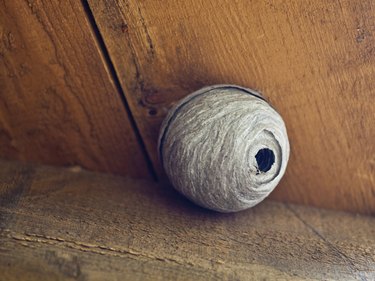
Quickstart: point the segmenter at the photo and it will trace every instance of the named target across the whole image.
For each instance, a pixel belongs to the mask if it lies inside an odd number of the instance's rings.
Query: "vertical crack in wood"
[[[120,81],[110,56],[103,38],[98,27],[94,16],[87,0],[81,0],[83,7],[87,17],[88,21],[95,36],[95,38],[107,67],[109,73],[120,96],[123,105],[128,115],[129,120],[132,127],[137,140],[139,144],[146,161],[148,170],[150,171],[151,175],[156,182],[158,179],[155,169],[152,164],[151,158],[147,150],[134,117],[131,111],[128,103],[123,89],[122,89]]]

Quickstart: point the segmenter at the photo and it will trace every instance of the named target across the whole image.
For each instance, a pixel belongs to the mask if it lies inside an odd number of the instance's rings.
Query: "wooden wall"
[[[340,0],[334,1],[289,1],[171,0],[161,1],[140,0],[36,1],[6,1],[0,1],[0,60],[0,153],[2,157],[56,164],[77,164],[86,168],[118,174],[152,178],[155,171],[159,178],[163,178],[156,154],[156,140],[161,121],[172,104],[189,93],[203,86],[218,83],[234,83],[260,90],[279,111],[286,121],[292,149],[288,170],[280,185],[272,195],[273,199],[364,213],[375,213],[375,3],[369,0],[361,1]]]
[[[130,121],[128,113],[122,101],[121,94],[112,77],[83,6],[79,1],[8,1],[0,1],[0,90],[0,157],[62,165],[80,165],[89,169],[124,174],[141,177],[150,177],[146,159]]]

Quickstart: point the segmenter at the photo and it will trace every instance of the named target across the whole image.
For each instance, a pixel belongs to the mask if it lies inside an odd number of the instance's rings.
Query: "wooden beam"
[[[151,182],[91,173],[76,168],[62,169],[43,166],[35,167],[0,161],[0,273],[5,280],[151,280],[281,280],[373,280],[375,276],[375,218],[266,201],[253,209],[233,214],[222,214],[208,211],[195,206],[167,186],[160,186]]]
[[[355,212],[375,213],[375,136],[374,115],[375,75],[374,36],[375,10],[374,1],[367,0],[358,2],[344,0],[336,1],[233,1],[229,0],[185,1],[166,0],[162,2],[130,0],[122,1],[109,0],[101,1],[88,0],[95,19],[120,79],[131,109],[153,162],[161,174],[156,154],[156,142],[160,123],[173,103],[202,86],[220,83],[233,83],[257,89],[263,93],[285,119],[291,143],[291,157],[286,176],[272,196],[275,199]]]

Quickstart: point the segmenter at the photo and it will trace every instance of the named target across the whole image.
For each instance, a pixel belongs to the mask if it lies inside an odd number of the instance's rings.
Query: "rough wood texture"
[[[121,1],[109,0],[101,1],[89,0],[96,21],[120,78],[132,111],[153,161],[157,165],[155,145],[160,124],[168,109],[177,100],[205,85],[220,83],[233,83],[261,90],[285,119],[291,142],[292,154],[285,179],[273,195],[277,199],[366,213],[375,212],[375,113],[375,67],[374,45],[375,13],[374,2],[369,0],[357,2],[348,0],[332,1],[231,1],[227,0],[213,1],[141,1],[137,0]]]
[[[202,280],[312,280],[375,280],[375,219],[341,213],[266,201],[253,209],[235,214],[222,214],[206,211],[187,201],[171,189],[148,182],[96,174],[75,169],[62,169],[43,167],[22,166],[16,163],[0,162],[0,275],[7,280]]]
[[[145,159],[128,117],[120,96],[106,66],[83,7],[80,1],[20,1],[6,0],[0,2],[0,156],[9,158],[63,165],[80,165],[90,169],[140,177],[150,177]]]

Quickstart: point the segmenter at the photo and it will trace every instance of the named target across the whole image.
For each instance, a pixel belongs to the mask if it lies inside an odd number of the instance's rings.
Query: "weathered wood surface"
[[[0,264],[1,280],[199,280],[353,280],[375,280],[375,218],[289,205],[268,201],[250,210],[234,214],[222,214],[206,211],[185,200],[170,188],[145,181],[138,181],[83,171],[76,168],[66,169],[27,166],[3,161],[0,165]]]
[[[140,177],[150,177],[144,154],[132,126],[118,91],[106,64],[81,1],[20,1],[6,0],[0,3],[0,157],[62,165],[80,165],[90,169]]]
[[[318,206],[367,213],[375,212],[375,113],[375,58],[374,54],[375,38],[375,1],[332,1],[253,1],[241,0],[175,1],[117,0],[89,1],[90,7],[120,79],[132,112],[155,166],[158,166],[155,147],[160,124],[168,109],[175,101],[205,85],[220,83],[233,83],[254,88],[261,91],[279,111],[286,121],[291,142],[292,153],[286,177],[272,197],[280,200],[310,204]]]

